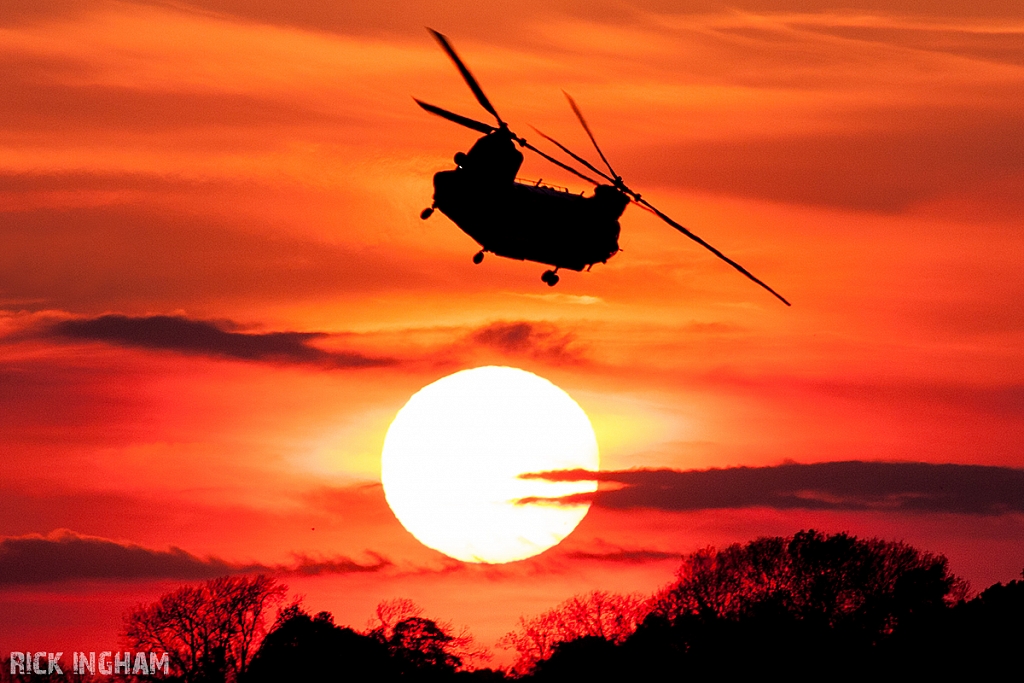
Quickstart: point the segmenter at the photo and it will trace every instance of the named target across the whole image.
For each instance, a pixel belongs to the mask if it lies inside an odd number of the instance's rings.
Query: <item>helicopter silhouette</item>
[[[788,306],[789,302],[750,272],[661,211],[625,184],[605,157],[575,100],[563,91],[573,111],[607,169],[607,173],[534,127],[536,132],[607,183],[600,183],[576,168],[540,150],[509,129],[444,34],[428,29],[459,71],[480,105],[496,119],[496,127],[413,98],[423,110],[484,134],[467,153],[459,152],[453,157],[457,168],[437,172],[433,179],[434,193],[432,205],[419,214],[425,221],[437,208],[480,245],[481,250],[474,255],[473,263],[481,264],[485,253],[553,266],[540,279],[551,287],[559,282],[558,269],[589,270],[595,263],[605,263],[620,250],[618,243],[620,228],[618,220],[631,202],[641,207],[707,249]],[[557,166],[596,186],[589,198],[552,185],[518,180],[517,175],[524,158],[516,144],[533,152]]]

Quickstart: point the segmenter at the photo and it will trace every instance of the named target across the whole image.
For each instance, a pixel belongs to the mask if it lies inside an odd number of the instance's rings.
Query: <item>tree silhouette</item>
[[[382,642],[386,642],[390,640],[393,634],[395,626],[400,622],[411,617],[420,617],[423,613],[423,608],[409,598],[394,598],[381,601],[377,604],[374,615],[367,624],[367,634]]]
[[[312,617],[295,604],[282,610],[242,679],[242,683],[275,683],[292,680],[311,683],[336,680],[377,681],[394,680],[398,671],[391,661],[387,647],[374,638],[334,624],[333,616],[328,612],[321,612]]]
[[[812,530],[785,537],[765,537],[719,550],[707,548],[684,557],[674,582],[648,602],[633,603],[616,622],[619,630],[597,628],[605,619],[579,619],[579,607],[589,602],[580,596],[536,618],[520,620],[520,629],[504,637],[504,645],[515,647],[520,656],[516,670],[521,676],[529,666],[534,680],[548,681],[590,678],[600,680],[668,680],[683,677],[762,678],[767,667],[784,664],[778,673],[790,680],[914,678],[925,669],[919,659],[926,654],[935,662],[948,661],[955,642],[937,632],[957,633],[953,619],[963,603],[967,584],[950,573],[945,558],[920,551],[904,543],[858,539],[847,534],[824,535]],[[1013,601],[998,594],[1001,614],[1008,614]],[[936,668],[934,679],[944,678]]]
[[[901,659],[903,663],[918,662],[917,668],[937,679],[982,680],[1009,680],[1013,671],[1019,679],[1021,644],[1024,640],[1024,581],[1014,580],[1005,585],[998,583],[988,588],[972,600],[960,602],[939,619],[920,620],[909,632],[897,634],[885,654],[889,660]],[[903,666],[905,672],[914,667]]]
[[[433,621],[419,617],[409,617],[396,624],[387,645],[392,656],[397,662],[401,673],[408,676],[430,673],[440,676],[453,674],[462,663],[461,658],[449,652],[453,637],[448,634]]]
[[[394,660],[405,674],[441,676],[452,673],[473,661],[487,660],[491,657],[485,649],[475,647],[473,639],[465,628],[456,631],[450,623],[433,620],[422,617],[423,609],[411,600],[399,598],[380,602],[369,625],[367,634],[386,646]]]
[[[512,670],[520,676],[533,670],[537,663],[550,658],[561,644],[568,643],[581,638],[592,637],[620,644],[633,632],[649,611],[648,600],[637,594],[622,595],[601,591],[593,591],[586,594],[575,596],[559,604],[553,609],[529,619],[521,617],[517,628],[503,636],[498,642],[499,647],[516,650],[517,658]]]
[[[137,605],[124,616],[124,636],[134,649],[166,652],[176,675],[186,683],[211,683],[234,682],[245,671],[265,633],[265,614],[274,605],[282,601],[288,589],[265,575],[220,577],[196,586],[184,586],[164,595],[151,605]]]
[[[635,672],[629,667],[614,643],[604,637],[593,635],[587,635],[571,640],[557,643],[552,649],[551,655],[546,659],[536,662],[532,674],[533,679],[539,681],[566,681],[570,680],[605,681],[644,680],[633,677]]]
[[[673,622],[686,615],[733,620],[774,611],[814,625],[842,630],[849,629],[879,637],[892,632],[901,623],[933,613],[966,594],[966,583],[949,572],[946,558],[919,551],[905,543],[858,539],[843,533],[826,536],[812,530],[799,532],[792,537],[766,537],[718,551],[711,547],[686,556],[677,573],[677,580],[656,598],[653,612]]]
[[[882,666],[896,655],[895,644],[948,616],[951,604],[966,594],[966,583],[949,572],[946,558],[922,552],[906,544],[875,539],[861,540],[846,534],[824,535],[812,530],[800,532],[791,537],[766,537],[719,551],[709,547],[685,557],[674,582],[656,597],[651,614],[625,645],[622,655],[646,668],[643,675],[658,676],[667,671],[685,671],[697,675],[720,673],[721,662],[729,662],[732,675],[755,675],[765,660],[782,659],[792,664],[788,675],[801,679],[827,675],[844,678],[870,675],[880,669],[891,673],[894,668]]]

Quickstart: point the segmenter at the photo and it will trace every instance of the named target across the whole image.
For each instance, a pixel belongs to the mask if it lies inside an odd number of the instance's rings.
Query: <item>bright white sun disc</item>
[[[382,457],[382,481],[387,502],[402,525],[423,544],[464,562],[504,563],[533,556],[559,543],[577,526],[589,510],[589,504],[574,505],[519,503],[528,498],[551,498],[596,491],[596,481],[560,482],[518,478],[520,474],[567,469],[599,469],[598,447],[590,421],[578,404],[561,389],[539,376],[516,368],[488,366],[454,373],[423,388],[398,412],[386,435]]]

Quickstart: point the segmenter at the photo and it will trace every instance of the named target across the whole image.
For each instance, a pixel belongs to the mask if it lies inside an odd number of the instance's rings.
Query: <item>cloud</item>
[[[327,244],[309,239],[245,229],[266,224],[238,217],[236,228],[208,215],[184,216],[140,202],[130,205],[4,212],[0,232],[0,289],[6,297],[46,301],[47,308],[95,311],[113,308],[184,308],[213,298],[251,306],[254,301],[293,301],[311,297],[333,296],[343,292],[392,291],[437,281],[432,275],[420,273],[403,255],[390,253],[386,259],[371,248]],[[187,200],[203,203],[202,193]]]
[[[13,60],[0,69],[0,81],[20,94],[0,104],[0,112],[12,128],[23,134],[30,131],[60,134],[72,125],[79,130],[92,132],[119,129],[126,135],[212,128],[275,128],[331,124],[359,123],[357,119],[316,111],[300,102],[221,92],[212,93],[195,91],[185,94],[172,90],[162,92],[134,87],[74,84],[32,79],[36,71],[59,69],[61,65]]]
[[[565,552],[562,557],[572,560],[578,560],[606,562],[625,564],[643,564],[668,560],[677,560],[681,557],[681,553],[675,552],[670,552],[648,549],[633,549],[615,548],[617,549],[601,552],[590,552],[581,550]]]
[[[394,565],[390,560],[376,553],[368,552],[373,561],[366,564],[362,564],[348,557],[328,558],[313,558],[303,555],[297,556],[295,565],[290,567],[276,567],[277,573],[305,576],[317,576],[330,574],[375,573]]]
[[[282,0],[189,0],[175,5],[204,14],[214,13],[250,21],[352,34],[420,35],[425,24],[460,36],[471,35],[488,42],[522,42],[530,37],[530,26],[562,19],[597,21],[617,25],[642,21],[651,15],[658,17],[701,15],[722,10],[727,5],[717,0],[650,0],[641,3],[616,0],[525,0],[520,3],[503,5],[498,12],[492,4],[460,0],[428,0],[412,3],[395,0],[384,0],[372,3],[299,3]],[[886,12],[924,16],[948,13],[966,17],[983,16],[1018,16],[1018,6],[1011,0],[983,0],[969,4],[942,0],[850,0],[842,5],[849,11]],[[757,12],[821,12],[833,6],[820,0],[735,0],[727,4],[729,9]],[[21,14],[41,13],[39,6],[49,3],[32,3],[16,0]],[[65,4],[74,5],[70,0],[61,0]],[[158,0],[149,0],[153,4],[163,4]]]
[[[919,203],[950,195],[969,185],[979,185],[1022,173],[1024,161],[1006,150],[1005,141],[1019,138],[1020,116],[1012,111],[968,113],[964,104],[941,111],[910,108],[898,115],[886,110],[865,123],[875,130],[784,135],[738,140],[691,141],[647,147],[643,151],[644,163],[625,171],[640,184],[671,178],[685,179],[686,187],[717,193],[731,193],[760,199],[884,212],[899,212]],[[901,127],[888,119],[915,121],[917,125]]]
[[[811,464],[784,464],[776,467],[714,469],[698,471],[642,470],[595,472],[572,470],[529,474],[524,476],[552,481],[572,481],[593,480],[620,486],[614,489],[556,499],[522,499],[522,504],[558,502],[569,505],[591,499],[602,507],[620,510],[645,508],[672,511],[689,511],[709,509],[763,507],[785,510],[791,509],[907,512],[988,515],[1024,512],[1024,470],[1001,467],[973,465],[849,461]]]
[[[46,536],[35,534],[0,539],[0,586],[31,585],[77,580],[122,580],[172,579],[191,580],[206,579],[224,575],[257,572],[309,576],[332,574],[376,572],[391,566],[391,561],[375,553],[368,553],[373,560],[365,565],[347,557],[313,559],[306,556],[297,556],[293,565],[273,565],[232,563],[216,557],[200,557],[173,546],[166,550],[156,550],[104,538],[80,535],[62,528]]]
[[[82,536],[66,530],[58,530],[47,536],[31,535],[0,539],[0,585],[36,584],[79,579],[153,579],[157,578],[202,579],[235,572],[237,568],[217,558],[200,558],[175,547],[165,551],[154,550],[131,544],[124,544],[103,538]]]
[[[178,315],[129,316],[120,314],[107,314],[91,318],[69,318],[45,326],[43,335],[52,339],[96,341],[126,347],[170,351],[188,355],[197,355],[246,361],[313,365],[330,368],[357,368],[384,367],[413,362],[415,358],[376,357],[348,351],[329,350],[313,345],[316,340],[329,339],[331,335],[319,332],[245,332],[229,320],[201,320]],[[547,322],[501,321],[467,331],[451,330],[451,336],[464,335],[447,349],[460,357],[473,349],[499,352],[506,356],[526,357],[554,363],[581,363],[582,355],[573,345],[576,337]],[[410,330],[409,335],[421,330]]]
[[[307,364],[336,368],[359,368],[392,365],[396,361],[389,359],[373,358],[356,353],[328,351],[311,345],[312,340],[327,337],[325,333],[283,332],[258,333],[231,331],[211,321],[195,320],[180,316],[155,316],[137,317],[112,314],[93,318],[64,320],[52,325],[50,332],[57,337],[104,342],[129,347],[174,351],[185,354],[210,356],[250,361]]]
[[[522,321],[499,321],[478,329],[469,335],[470,341],[479,346],[492,348],[510,355],[524,355],[540,359],[577,362],[580,354],[570,346],[575,338],[571,333],[563,333],[554,324]]]
[[[252,22],[353,35],[413,36],[419,39],[424,33],[423,26],[430,26],[463,38],[473,36],[490,44],[501,43],[521,44],[531,37],[530,25],[571,17],[618,23],[637,20],[644,12],[614,0],[558,0],[554,3],[541,0],[526,0],[521,3],[504,5],[497,12],[494,5],[466,0],[424,0],[412,3],[401,0],[382,0],[372,3],[343,2],[315,4],[288,2],[284,0],[261,0],[242,2],[238,0],[192,0],[175,4],[177,8],[193,11],[201,15],[214,14]],[[698,8],[703,10],[708,0],[697,0]],[[152,4],[161,5],[161,0],[147,0]]]
[[[53,0],[43,3],[35,2],[31,0],[8,0],[5,4],[3,13],[0,13],[0,25],[7,26],[16,26],[22,24],[27,24],[60,17],[66,18],[70,15],[82,14],[90,4],[80,0]]]
[[[601,297],[590,295],[581,295],[561,293],[543,293],[513,292],[509,294],[521,296],[530,299],[534,299],[557,304],[580,305],[588,305],[603,304],[606,302]]]

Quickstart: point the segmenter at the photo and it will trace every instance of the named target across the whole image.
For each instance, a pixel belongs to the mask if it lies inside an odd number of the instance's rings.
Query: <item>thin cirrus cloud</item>
[[[0,81],[18,95],[0,104],[0,111],[13,130],[60,135],[68,133],[71,122],[78,133],[96,134],[104,131],[121,130],[125,135],[225,128],[241,128],[254,129],[352,123],[351,119],[340,114],[315,111],[298,103],[272,98],[221,92],[213,93],[188,91],[189,106],[183,106],[182,92],[171,91],[161,92],[132,87],[101,85],[80,85],[51,78],[46,80],[38,78],[37,71],[59,72],[59,64],[20,64],[16,62],[0,71]]]
[[[947,117],[953,122],[940,126],[919,125],[916,130],[872,130],[838,134],[778,137],[743,140],[694,141],[645,148],[642,163],[627,172],[639,182],[655,182],[660,178],[685,178],[688,186],[711,192],[735,193],[761,199],[883,212],[899,212],[926,201],[948,195],[962,188],[966,178],[971,184],[993,183],[1024,171],[1024,160],[1008,151],[1004,141],[1019,137],[1020,114],[982,115],[950,110]],[[902,112],[909,119],[922,117],[921,112]]]
[[[347,556],[327,559],[298,556],[293,565],[238,564],[214,557],[202,558],[175,547],[162,551],[104,538],[80,535],[68,530],[58,530],[46,536],[35,534],[0,539],[0,588],[23,585],[32,585],[79,580],[117,580],[124,581],[162,579],[199,580],[230,574],[261,572],[289,575],[313,576],[327,574],[370,573],[381,571],[392,565],[388,558],[369,552],[371,561],[363,564]]]
[[[330,351],[311,346],[310,341],[327,336],[323,333],[283,332],[255,333],[227,330],[210,321],[195,320],[179,316],[158,316],[135,317],[111,314],[94,318],[65,320],[54,324],[49,333],[58,338],[97,341],[124,346],[251,361],[310,364],[334,368],[360,368],[393,365],[396,361],[389,359],[368,357],[358,353]]]
[[[646,470],[595,472],[572,470],[528,474],[523,477],[559,482],[591,480],[620,486],[615,489],[553,499],[533,498],[521,499],[520,504],[574,504],[590,500],[604,508],[626,510],[645,508],[673,511],[760,507],[789,510],[881,511],[911,513],[946,513],[976,515],[1024,514],[1024,470],[1002,467],[973,465],[848,461],[810,464],[785,464],[773,467],[743,467],[694,471]]]
[[[531,24],[568,19],[606,22],[616,24],[643,22],[652,16],[701,16],[722,8],[722,3],[709,0],[689,0],[666,2],[649,2],[636,6],[614,0],[559,0],[555,2],[530,0],[508,6],[496,13],[488,4],[463,0],[432,0],[416,3],[388,0],[372,3],[335,3],[319,5],[272,0],[241,2],[237,0],[193,0],[177,3],[177,7],[204,15],[213,14],[281,26],[291,26],[351,34],[418,34],[424,25],[433,25],[442,30],[467,32],[485,39],[522,42],[529,39]],[[1012,0],[983,0],[967,4],[943,0],[852,0],[843,4],[847,12],[892,12],[909,15],[943,15],[953,11],[962,16],[1016,16],[1018,7]],[[45,3],[37,3],[15,0],[11,5],[7,22],[18,23],[89,8],[97,4],[74,0]],[[820,0],[739,0],[728,4],[736,12],[822,12],[831,8]],[[142,5],[160,3],[138,2]]]
[[[186,308],[214,297],[243,302],[291,301],[318,296],[419,287],[438,280],[400,254],[383,260],[374,250],[347,245],[331,245],[299,237],[248,230],[208,215],[189,218],[172,211],[138,204],[4,212],[0,225],[0,289],[6,297],[45,302],[46,308],[85,311],[119,309],[142,310]],[[54,182],[37,175],[14,181],[15,175],[0,175],[0,195],[9,182],[26,191],[23,200],[30,202],[34,183],[45,191]],[[131,186],[145,194],[157,192],[163,180],[132,175]],[[94,187],[103,193],[102,179],[90,186],[86,175],[73,175],[72,194]],[[171,183],[174,187],[187,192],[185,185]],[[68,281],[68,273],[75,273],[74,281]]]

